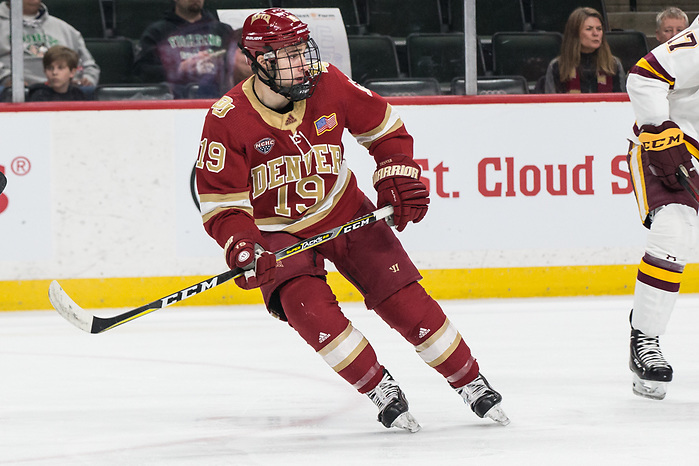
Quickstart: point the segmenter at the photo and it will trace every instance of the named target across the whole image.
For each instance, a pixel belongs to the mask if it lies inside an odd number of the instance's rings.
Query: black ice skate
[[[661,400],[665,397],[667,389],[667,383],[671,381],[673,376],[673,369],[666,361],[659,347],[659,336],[649,336],[638,330],[632,328],[630,339],[630,358],[629,365],[633,375],[633,391],[636,395],[647,398]]]
[[[486,417],[502,425],[507,425],[511,422],[500,406],[502,400],[502,396],[490,386],[487,380],[479,373],[475,380],[464,386],[456,389],[457,393],[461,395],[464,400],[471,408],[476,415],[481,418]]]
[[[386,369],[384,369],[383,378],[376,387],[366,394],[374,403],[379,408],[378,421],[388,428],[393,427],[398,427],[413,432],[419,431],[421,427],[412,415],[408,412],[408,402],[397,383]]]

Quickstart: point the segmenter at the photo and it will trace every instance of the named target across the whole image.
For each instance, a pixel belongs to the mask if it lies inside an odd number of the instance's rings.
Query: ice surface
[[[470,346],[489,382],[504,395],[503,407],[513,423],[506,427],[476,417],[436,372],[424,365],[411,346],[357,302],[343,305],[347,315],[373,345],[382,361],[401,385],[423,430],[415,434],[385,428],[376,421],[376,406],[341,380],[287,325],[268,316],[261,307],[176,307],[164,309],[102,334],[91,335],[74,328],[53,311],[0,312],[0,465],[401,465],[624,465],[697,464],[699,421],[699,357],[695,349],[699,327],[699,296],[682,294],[661,347],[676,373],[663,402],[634,397],[628,367],[628,315],[632,297],[505,300],[443,301],[443,307]]]

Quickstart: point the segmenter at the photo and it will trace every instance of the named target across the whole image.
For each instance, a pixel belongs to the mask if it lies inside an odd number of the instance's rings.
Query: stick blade
[[[85,332],[92,333],[92,329],[94,316],[80,307],[67,295],[58,282],[54,280],[50,285],[48,295],[51,303],[57,312],[69,322]]]

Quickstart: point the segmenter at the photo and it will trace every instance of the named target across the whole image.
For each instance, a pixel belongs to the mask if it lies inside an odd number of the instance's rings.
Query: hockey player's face
[[[303,82],[309,69],[308,62],[305,53],[307,46],[306,43],[287,47],[281,49],[276,52],[276,63],[277,83],[282,87],[289,87]]]
[[[261,81],[274,91],[292,101],[298,101],[303,100],[311,96],[318,81],[322,66],[318,49],[312,38],[298,44],[271,51],[257,57],[257,62],[259,70],[258,75]]]
[[[581,51],[584,53],[591,53],[598,49],[601,46],[603,34],[603,29],[601,21],[595,17],[588,17],[583,23],[580,32],[580,39]]]

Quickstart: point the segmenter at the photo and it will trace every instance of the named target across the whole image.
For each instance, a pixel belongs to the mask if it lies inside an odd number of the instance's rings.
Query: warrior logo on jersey
[[[275,140],[271,138],[265,138],[261,140],[254,144],[254,148],[259,152],[265,155],[269,153],[273,147],[275,143]]]
[[[319,136],[325,132],[334,129],[337,125],[337,118],[335,113],[330,114],[332,115],[327,116],[323,116],[314,122],[317,134]]]

